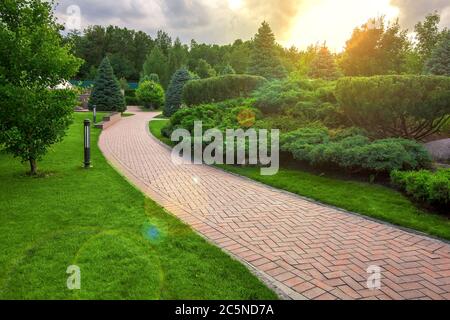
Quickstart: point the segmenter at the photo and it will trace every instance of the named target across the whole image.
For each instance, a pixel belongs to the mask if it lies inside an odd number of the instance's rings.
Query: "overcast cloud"
[[[59,0],[59,4],[56,9],[57,15],[63,24],[67,18],[67,8],[71,5],[77,5],[81,10],[81,22],[82,28],[93,24],[108,25],[116,25],[144,31],[154,36],[157,30],[162,29],[166,31],[174,38],[178,36],[186,44],[193,38],[199,42],[216,43],[220,44],[229,43],[238,38],[245,39],[250,39],[255,33],[262,20],[268,21],[272,27],[278,39],[285,41],[301,9],[307,10],[320,0],[243,0],[239,1],[227,0]],[[428,13],[437,10],[442,14],[442,25],[449,26],[450,22],[450,5],[448,0],[391,0],[391,4],[399,8],[400,12],[399,18],[402,25],[411,29],[413,25]],[[325,39],[316,39],[320,41]]]

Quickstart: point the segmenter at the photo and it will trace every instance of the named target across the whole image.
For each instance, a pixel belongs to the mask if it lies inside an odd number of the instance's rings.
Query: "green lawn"
[[[153,135],[161,141],[166,144],[170,146],[173,146],[173,143],[169,138],[165,137],[161,134],[161,129],[170,121],[166,119],[164,120],[154,120],[150,122],[151,125],[149,126],[151,134]]]
[[[258,167],[246,167],[223,165],[217,165],[223,169],[250,178],[274,187],[292,192],[318,201],[364,215],[382,220],[398,225],[450,240],[450,220],[444,217],[424,211],[418,208],[404,195],[390,188],[379,185],[355,181],[344,180],[317,175],[299,170],[283,168],[274,176],[261,176]],[[160,129],[164,126],[166,121],[159,120],[150,122],[150,130],[157,138],[166,143],[168,139],[161,136]]]
[[[75,122],[64,141],[54,147],[39,165],[40,171],[46,173],[45,177],[31,178],[25,175],[28,166],[0,152],[0,299],[269,299],[276,298],[275,294],[250,273],[243,265],[206,241],[133,187],[107,163],[97,147],[98,130],[93,130],[92,145],[93,168],[86,170],[82,168],[83,132],[82,120],[91,114],[75,114]],[[67,277],[66,270],[69,265],[78,265],[81,270],[81,290],[69,291],[66,286]]]

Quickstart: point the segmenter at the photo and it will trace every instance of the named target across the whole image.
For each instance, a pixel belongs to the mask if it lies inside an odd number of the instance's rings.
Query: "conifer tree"
[[[446,33],[433,51],[430,58],[426,63],[426,72],[430,74],[437,75],[450,76],[450,31],[447,31]]]
[[[114,111],[121,112],[125,111],[125,100],[123,95],[121,92],[120,84],[115,76],[108,57],[105,57],[101,63],[99,68],[92,93],[89,102],[89,109],[92,109],[95,104],[97,111]]]
[[[274,79],[286,77],[286,71],[282,65],[278,56],[276,46],[275,37],[268,23],[264,21],[259,29],[257,34],[255,35],[253,48],[251,54],[249,69],[250,74],[262,76],[268,79]]]
[[[325,45],[320,48],[315,57],[312,61],[308,75],[313,78],[318,78],[328,80],[333,80],[337,79],[338,75],[336,63],[334,58],[327,47]]]
[[[182,102],[182,98],[183,88],[186,82],[191,81],[191,76],[188,70],[183,68],[175,72],[171,80],[170,84],[166,93],[165,105],[163,113],[166,117],[170,117],[172,115],[178,110],[180,109]]]

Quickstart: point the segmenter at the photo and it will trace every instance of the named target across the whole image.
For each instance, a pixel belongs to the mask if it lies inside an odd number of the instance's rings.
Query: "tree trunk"
[[[36,159],[29,158],[31,159],[29,159],[30,167],[30,175],[32,175],[33,176],[37,174],[37,166]]]

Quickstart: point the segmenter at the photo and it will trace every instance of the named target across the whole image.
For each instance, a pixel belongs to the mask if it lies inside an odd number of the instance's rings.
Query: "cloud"
[[[145,31],[151,35],[155,34],[158,29],[163,29],[174,37],[179,36],[183,42],[188,42],[193,38],[199,41],[223,44],[232,42],[235,38],[249,39],[255,34],[261,22],[265,20],[270,23],[277,37],[282,37],[287,34],[301,6],[306,0],[241,0],[238,9],[228,5],[228,0],[94,0],[61,0],[56,8],[57,16],[63,23],[71,16],[67,12],[67,8],[72,5],[78,5],[81,11],[81,19],[82,27],[95,24],[106,25],[111,24]]]
[[[412,29],[417,22],[422,21],[427,14],[437,11],[441,14],[441,27],[450,26],[450,4],[448,0],[391,0],[391,5],[399,8],[399,16],[400,22],[403,26],[407,28]]]

